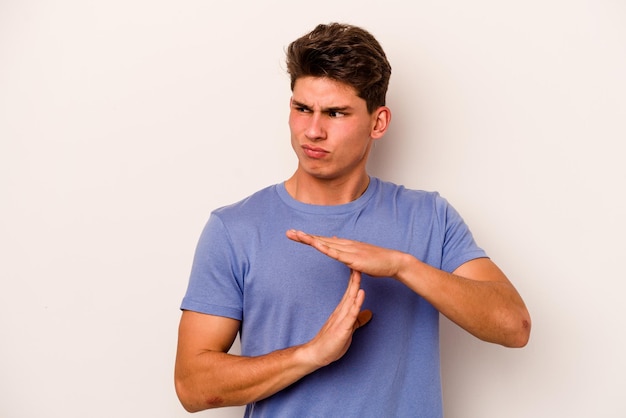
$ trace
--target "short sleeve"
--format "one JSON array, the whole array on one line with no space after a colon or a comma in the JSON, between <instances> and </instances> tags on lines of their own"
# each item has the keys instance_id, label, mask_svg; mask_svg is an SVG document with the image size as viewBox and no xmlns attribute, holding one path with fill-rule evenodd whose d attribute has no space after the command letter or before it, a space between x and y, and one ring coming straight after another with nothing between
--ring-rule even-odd
<instances>
[{"instance_id":1,"label":"short sleeve","mask_svg":"<svg viewBox=\"0 0 626 418\"><path fill-rule=\"evenodd\" d=\"M477 245L469 228L455 208L444 198L438 196L437 204L440 221L443 225L444 239L442 250L442 270L452 272L464 263L474 259L487 257L485 251Z\"/></svg>"},{"instance_id":2,"label":"short sleeve","mask_svg":"<svg viewBox=\"0 0 626 418\"><path fill-rule=\"evenodd\" d=\"M181 309L189 310L241 320L243 299L241 271L238 264L227 229L217 214L212 213L201 234L195 253L187 290L181 305Z\"/></svg>"}]
</instances>

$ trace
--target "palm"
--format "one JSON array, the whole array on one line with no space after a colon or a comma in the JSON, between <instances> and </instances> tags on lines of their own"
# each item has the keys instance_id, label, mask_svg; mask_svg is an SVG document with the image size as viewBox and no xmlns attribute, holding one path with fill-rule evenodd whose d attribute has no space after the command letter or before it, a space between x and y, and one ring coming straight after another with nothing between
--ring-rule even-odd
<instances>
[{"instance_id":1,"label":"palm","mask_svg":"<svg viewBox=\"0 0 626 418\"><path fill-rule=\"evenodd\" d=\"M397 275L398 269L398 257L401 253L397 251L358 241L334 237L325 237L312 235L299 231L290 230L287 233L288 238L301 243L309 245L326 255L345 264L352 269L372 276L381 277L393 277Z\"/></svg>"}]
</instances>

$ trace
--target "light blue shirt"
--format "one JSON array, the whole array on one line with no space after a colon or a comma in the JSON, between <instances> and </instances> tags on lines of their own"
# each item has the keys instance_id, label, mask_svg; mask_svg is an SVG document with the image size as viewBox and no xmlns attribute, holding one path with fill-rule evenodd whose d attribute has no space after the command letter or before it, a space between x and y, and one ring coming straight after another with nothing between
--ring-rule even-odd
<instances>
[{"instance_id":1,"label":"light blue shirt","mask_svg":"<svg viewBox=\"0 0 626 418\"><path fill-rule=\"evenodd\" d=\"M204 228L197 247L188 288L180 308L241 320L242 355L254 356L307 342L318 332L343 295L349 276L349 268L308 246L291 241L284 234L289 229L298 229L313 234L353 239L406 252L435 267L450 272L469 260L486 256L457 212L438 193L412 190L372 177L367 191L356 200L345 205L323 206L304 204L292 198L281 184L270 186L237 203L215 210ZM355 333L351 347L341 359L307 376L276 394L246 407L246 417L360 417L442 417L439 351L439 314L432 305L400 283L390 278L374 278L363 274L362 287L366 293L364 308L373 311L373 320Z\"/></svg>"}]
</instances>

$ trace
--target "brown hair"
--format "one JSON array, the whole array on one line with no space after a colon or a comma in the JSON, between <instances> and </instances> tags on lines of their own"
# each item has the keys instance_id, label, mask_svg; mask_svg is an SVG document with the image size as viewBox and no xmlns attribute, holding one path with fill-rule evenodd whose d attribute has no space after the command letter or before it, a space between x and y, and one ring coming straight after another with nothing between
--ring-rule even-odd
<instances>
[{"instance_id":1,"label":"brown hair","mask_svg":"<svg viewBox=\"0 0 626 418\"><path fill-rule=\"evenodd\" d=\"M385 105L386 94L391 73L391 67L379 42L368 32L361 28L346 24L332 23L327 25L323 24L318 25L313 31L295 40L288 46L286 59L287 71L290 75L292 91L298 78L309 76L318 77L326 77L351 86L356 90L357 95L366 101L368 112L373 112L377 107Z\"/></svg>"}]
</instances>

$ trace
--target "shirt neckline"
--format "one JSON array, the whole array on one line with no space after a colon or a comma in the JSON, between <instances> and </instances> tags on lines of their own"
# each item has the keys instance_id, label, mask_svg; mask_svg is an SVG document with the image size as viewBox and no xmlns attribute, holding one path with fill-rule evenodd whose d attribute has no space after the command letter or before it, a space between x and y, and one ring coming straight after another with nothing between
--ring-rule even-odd
<instances>
[{"instance_id":1,"label":"shirt neckline","mask_svg":"<svg viewBox=\"0 0 626 418\"><path fill-rule=\"evenodd\" d=\"M348 213L359 209L366 205L375 193L379 186L379 179L370 176L370 180L367 188L364 193L355 200L345 204L335 205L319 205L303 203L293 198L287 191L285 187L285 181L276 185L275 189L282 201L288 206L299 211L314 214L323 214L327 215Z\"/></svg>"}]
</instances>

